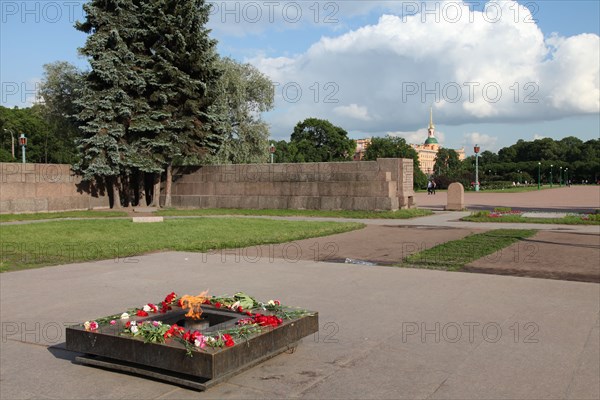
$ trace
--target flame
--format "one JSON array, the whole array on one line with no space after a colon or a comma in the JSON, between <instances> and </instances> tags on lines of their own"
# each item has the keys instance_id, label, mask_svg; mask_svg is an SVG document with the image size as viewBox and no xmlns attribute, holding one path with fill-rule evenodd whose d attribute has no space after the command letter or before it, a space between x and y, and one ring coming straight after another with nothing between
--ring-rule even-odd
<instances>
[{"instance_id":1,"label":"flame","mask_svg":"<svg viewBox=\"0 0 600 400\"><path fill-rule=\"evenodd\" d=\"M182 296L181 300L182 304L182 308L185 309L189 308L189 311L185 315L185 316L196 320L200 318L203 312L201 308L202 303L207 299L208 290L207 290L196 296L186 295Z\"/></svg>"}]
</instances>

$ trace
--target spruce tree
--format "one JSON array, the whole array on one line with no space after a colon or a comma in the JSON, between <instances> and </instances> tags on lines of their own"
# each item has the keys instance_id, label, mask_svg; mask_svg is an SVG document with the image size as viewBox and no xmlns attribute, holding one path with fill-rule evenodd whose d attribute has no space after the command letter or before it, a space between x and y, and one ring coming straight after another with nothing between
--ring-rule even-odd
<instances>
[{"instance_id":1,"label":"spruce tree","mask_svg":"<svg viewBox=\"0 0 600 400\"><path fill-rule=\"evenodd\" d=\"M173 162L186 165L196 165L203 162L206 155L215 153L221 144L224 133L221 128L224 116L211 107L217 96L216 89L222 72L217 63L216 41L209 37L210 31L205 26L208 21L210 6L203 0L149 0L142 6L146 30L146 48L147 52L144 56L151 68L146 68L147 96L152 109L153 117L161 120L162 129L143 145L151 147L159 162L163 164L166 174L165 206L170 206L170 187Z\"/></svg>"},{"instance_id":2,"label":"spruce tree","mask_svg":"<svg viewBox=\"0 0 600 400\"><path fill-rule=\"evenodd\" d=\"M113 207L121 207L122 184L128 172L127 161L130 155L127 139L127 131L136 112L136 103L131 94L143 83L134 71L135 56L128 47L133 33L132 26L137 25L135 7L132 0L93 0L85 4L86 20L75 25L77 29L90 35L80 53L88 57L92 69L85 79L81 95L76 102L81 110L77 117L79 121L82 136L78 142L81 158L75 167L85 180L106 179L106 185L113 192Z\"/></svg>"},{"instance_id":3,"label":"spruce tree","mask_svg":"<svg viewBox=\"0 0 600 400\"><path fill-rule=\"evenodd\" d=\"M160 173L167 170L166 205L170 205L170 184L173 163L194 164L201 162L203 155L216 152L221 142L222 133L219 129L221 116L211 111L220 71L217 65L216 42L209 37L209 30L204 27L208 21L209 7L203 0L93 0L84 6L87 13L86 22L77 25L77 29L91 34L81 52L90 58L92 71L88 77L80 104L83 110L79 115L84 135L79 145L84 157L77 167L86 179L106 177L119 188L128 200L133 189L143 203L145 174L152 173L155 179L154 204L158 205Z\"/></svg>"}]
</instances>

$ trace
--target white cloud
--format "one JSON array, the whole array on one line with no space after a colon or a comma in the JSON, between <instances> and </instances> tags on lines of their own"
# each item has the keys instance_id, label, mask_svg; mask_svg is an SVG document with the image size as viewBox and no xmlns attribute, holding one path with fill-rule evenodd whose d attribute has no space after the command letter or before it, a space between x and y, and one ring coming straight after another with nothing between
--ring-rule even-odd
<instances>
[{"instance_id":1,"label":"white cloud","mask_svg":"<svg viewBox=\"0 0 600 400\"><path fill-rule=\"evenodd\" d=\"M382 15L378 22L340 35L321 38L305 52L296 56L271 58L262 55L249 60L278 84L276 91L276 112L266 115L276 135L287 136L298 121L308 117L325 118L349 131L358 131L367 133L404 131L410 132L428 125L429 106L433 105L435 124L454 125L485 122L541 121L600 112L600 38L594 34L585 34L569 37L552 36L546 40L536 24L526 22L529 10L510 1L488 2L498 9L500 13L472 11L461 2L443 2L441 7L450 4L462 13L459 19L442 18L435 22L436 15L418 15L410 16ZM515 23L515 9L520 17Z\"/></svg>"},{"instance_id":2,"label":"white cloud","mask_svg":"<svg viewBox=\"0 0 600 400\"><path fill-rule=\"evenodd\" d=\"M370 121L371 118L366 107L362 106L353 103L347 106L338 106L333 109L334 113L343 117L347 117L352 119L356 119L364 121Z\"/></svg>"},{"instance_id":3,"label":"white cloud","mask_svg":"<svg viewBox=\"0 0 600 400\"><path fill-rule=\"evenodd\" d=\"M478 132L472 132L463 134L463 144L466 150L469 151L476 145L480 145L481 151L486 151L486 150L494 152L498 150L497 146L498 138L487 134L482 134Z\"/></svg>"},{"instance_id":4,"label":"white cloud","mask_svg":"<svg viewBox=\"0 0 600 400\"><path fill-rule=\"evenodd\" d=\"M428 137L428 132L426 128L422 128L415 131L399 131L387 132L386 134L391 136L400 137L404 138L409 144L423 144ZM435 136L440 144L444 144L445 135L444 132L436 131Z\"/></svg>"},{"instance_id":5,"label":"white cloud","mask_svg":"<svg viewBox=\"0 0 600 400\"><path fill-rule=\"evenodd\" d=\"M544 139L545 137L545 136L538 134L534 134L533 136L533 140Z\"/></svg>"}]
</instances>

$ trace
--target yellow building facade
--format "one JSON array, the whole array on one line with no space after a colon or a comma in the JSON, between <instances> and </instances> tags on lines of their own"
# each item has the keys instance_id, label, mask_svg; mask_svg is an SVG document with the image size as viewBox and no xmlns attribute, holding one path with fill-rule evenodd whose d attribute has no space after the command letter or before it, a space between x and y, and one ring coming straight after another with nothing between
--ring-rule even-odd
<instances>
[{"instance_id":1,"label":"yellow building facade","mask_svg":"<svg viewBox=\"0 0 600 400\"><path fill-rule=\"evenodd\" d=\"M421 171L430 176L434 171L435 159L439 150L443 146L440 146L436 137L435 136L435 127L433 123L432 113L432 109L430 109L430 120L428 130L428 136L423 144L411 144L411 147L417 152ZM465 159L465 152L464 148L454 150L461 161Z\"/></svg>"}]
</instances>

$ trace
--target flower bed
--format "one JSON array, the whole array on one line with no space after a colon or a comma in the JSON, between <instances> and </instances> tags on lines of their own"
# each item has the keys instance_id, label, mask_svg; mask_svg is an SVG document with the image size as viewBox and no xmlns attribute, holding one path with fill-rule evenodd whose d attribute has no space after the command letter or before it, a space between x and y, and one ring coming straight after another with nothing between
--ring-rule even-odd
<instances>
[{"instance_id":1,"label":"flower bed","mask_svg":"<svg viewBox=\"0 0 600 400\"><path fill-rule=\"evenodd\" d=\"M209 297L204 293L198 296L178 296L172 292L159 303L148 303L140 307L127 310L121 313L89 321L66 328L66 343L67 349L116 361L130 363L134 368L145 366L207 380L217 380L295 346L300 339L318 331L318 313L282 305L279 301L273 300L263 303L243 293L237 293L233 296Z\"/></svg>"}]
</instances>

